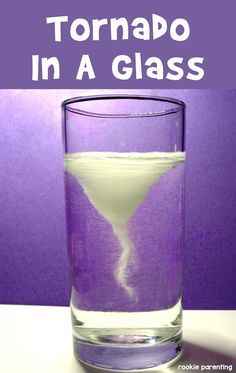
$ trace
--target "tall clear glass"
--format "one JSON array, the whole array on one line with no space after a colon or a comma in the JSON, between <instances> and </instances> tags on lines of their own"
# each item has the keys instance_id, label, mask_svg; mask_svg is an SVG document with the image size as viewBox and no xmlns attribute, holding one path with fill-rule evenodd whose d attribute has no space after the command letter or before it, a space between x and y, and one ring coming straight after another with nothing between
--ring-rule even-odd
<instances>
[{"instance_id":1,"label":"tall clear glass","mask_svg":"<svg viewBox=\"0 0 236 373\"><path fill-rule=\"evenodd\" d=\"M183 193L185 156L184 147L184 103L174 99L142 95L105 95L69 99L62 103L65 153L65 177L67 230L71 285L71 306L75 355L80 360L88 364L112 370L133 370L146 369L168 364L176 359L182 348L181 328L182 318L181 300L183 280Z\"/></svg>"}]
</instances>

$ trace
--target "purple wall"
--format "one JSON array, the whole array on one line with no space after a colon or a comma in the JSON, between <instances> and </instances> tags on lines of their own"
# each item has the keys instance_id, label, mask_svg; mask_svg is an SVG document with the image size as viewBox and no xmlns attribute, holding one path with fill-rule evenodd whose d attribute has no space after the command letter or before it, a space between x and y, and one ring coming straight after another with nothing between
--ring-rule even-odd
<instances>
[{"instance_id":1,"label":"purple wall","mask_svg":"<svg viewBox=\"0 0 236 373\"><path fill-rule=\"evenodd\" d=\"M1 90L0 95L0 152L1 156L0 175L0 303L60 305L68 304L69 297L65 232L62 150L61 139L60 102L66 98L88 93L88 91L62 90ZM184 307L191 309L236 309L236 166L236 90L178 90L152 91L145 92L174 97L184 100L187 105L187 178L186 213L185 282Z\"/></svg>"}]
</instances>

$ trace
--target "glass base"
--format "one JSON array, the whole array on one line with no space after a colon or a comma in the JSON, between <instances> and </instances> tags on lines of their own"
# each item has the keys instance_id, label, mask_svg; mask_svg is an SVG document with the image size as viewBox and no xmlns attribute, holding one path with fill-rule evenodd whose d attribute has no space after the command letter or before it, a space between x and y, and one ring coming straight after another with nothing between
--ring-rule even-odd
<instances>
[{"instance_id":1,"label":"glass base","mask_svg":"<svg viewBox=\"0 0 236 373\"><path fill-rule=\"evenodd\" d=\"M74 345L74 350L76 358L86 364L111 371L123 371L142 370L162 368L167 364L169 365L175 361L182 351L182 310L180 300L175 306L169 309L160 311L140 312L104 312L84 311L76 309L71 304Z\"/></svg>"},{"instance_id":2,"label":"glass base","mask_svg":"<svg viewBox=\"0 0 236 373\"><path fill-rule=\"evenodd\" d=\"M181 332L179 334L165 342L138 346L127 346L103 345L90 344L79 341L74 337L74 350L76 358L80 361L88 365L89 365L104 369L118 371L147 370L153 368L158 368L162 369L175 362L180 355L182 350L182 341Z\"/></svg>"},{"instance_id":3,"label":"glass base","mask_svg":"<svg viewBox=\"0 0 236 373\"><path fill-rule=\"evenodd\" d=\"M74 351L77 359L87 364L104 369L119 371L123 371L142 370L166 366L166 364L170 365L180 354L182 350L182 311L180 300L176 305L169 309L156 311L144 312L111 312L85 311L77 309L71 304L74 345Z\"/></svg>"}]
</instances>

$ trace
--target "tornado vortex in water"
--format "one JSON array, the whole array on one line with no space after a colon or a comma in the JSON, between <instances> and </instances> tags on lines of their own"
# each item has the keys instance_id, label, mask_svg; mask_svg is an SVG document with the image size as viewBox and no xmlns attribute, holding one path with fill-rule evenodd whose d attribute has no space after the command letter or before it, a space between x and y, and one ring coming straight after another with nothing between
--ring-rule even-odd
<instances>
[{"instance_id":1,"label":"tornado vortex in water","mask_svg":"<svg viewBox=\"0 0 236 373\"><path fill-rule=\"evenodd\" d=\"M136 297L135 290L128 283L128 276L127 269L131 256L135 255L135 248L129 236L128 228L126 224L122 225L113 226L113 230L118 239L118 240L120 244L121 252L115 271L115 276L118 283L126 292L129 298L133 299Z\"/></svg>"},{"instance_id":2,"label":"tornado vortex in water","mask_svg":"<svg viewBox=\"0 0 236 373\"><path fill-rule=\"evenodd\" d=\"M163 175L178 164L184 162L185 156L183 152L169 152L127 153L94 152L84 152L80 153L70 153L65 155L65 169L81 184L86 195L90 202L101 216L112 226L114 233L118 240L121 252L118 262L115 267L114 274L118 284L124 289L128 297L133 301L136 299L135 289L129 284L128 273L128 267L131 258L137 254L133 243L129 236L128 227L128 223L133 215L147 195L151 188L160 178Z\"/></svg>"}]
</instances>

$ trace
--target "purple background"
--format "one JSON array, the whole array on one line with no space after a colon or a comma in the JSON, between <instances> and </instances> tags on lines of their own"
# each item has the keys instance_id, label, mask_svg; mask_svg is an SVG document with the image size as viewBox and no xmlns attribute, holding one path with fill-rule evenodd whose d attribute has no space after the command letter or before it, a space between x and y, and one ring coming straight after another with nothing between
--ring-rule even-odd
<instances>
[{"instance_id":1,"label":"purple background","mask_svg":"<svg viewBox=\"0 0 236 373\"><path fill-rule=\"evenodd\" d=\"M61 133L60 104L63 99L80 94L95 93L90 91L54 90L1 90L0 95L0 152L1 156L0 179L0 303L60 305L68 304L69 298L65 228ZM236 285L235 281L236 261L236 90L154 90L145 92L174 97L184 100L187 105L187 162L186 227L184 307L190 309L236 309Z\"/></svg>"},{"instance_id":2,"label":"purple background","mask_svg":"<svg viewBox=\"0 0 236 373\"><path fill-rule=\"evenodd\" d=\"M97 2L93 0L62 2L54 0L47 1L43 0L37 2L26 0L17 1L9 0L3 2L0 17L0 38L1 48L0 71L0 88L103 88L153 88L236 88L235 62L236 54L235 42L236 24L235 20L236 8L236 0L200 0L196 1L182 0L177 1L169 0L130 1L122 0L117 1L101 0ZM69 32L71 22L76 18L96 19L126 17L130 23L137 17L145 17L150 21L152 13L158 14L167 19L169 24L176 18L187 18L190 24L191 32L189 39L184 42L174 42L168 35L156 40L145 41L131 38L127 41L110 41L109 29L102 33L102 40L98 42L88 40L84 42L78 42L71 40ZM114 78L111 72L111 66L113 58L120 54L128 54L132 59L135 52L141 52L146 59L151 56L157 56L166 62L171 56L184 57L185 66L188 59L194 56L205 57L205 76L202 80L197 82L185 79L179 81L157 80L148 78L144 76L142 80L137 80L133 77L127 81L121 81ZM40 55L40 57L49 57L56 56L61 62L61 79L35 82L31 81L31 63L32 55ZM95 66L96 79L79 81L75 79L80 59L82 54L89 54ZM54 43L53 25L46 25L46 17L69 16L69 23L63 25L62 43Z\"/></svg>"}]
</instances>

